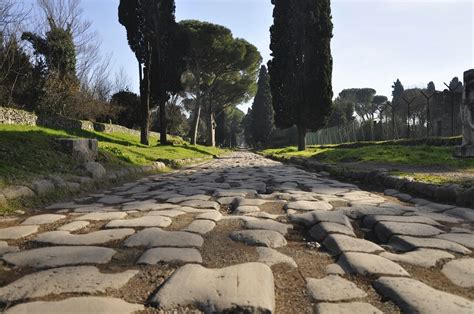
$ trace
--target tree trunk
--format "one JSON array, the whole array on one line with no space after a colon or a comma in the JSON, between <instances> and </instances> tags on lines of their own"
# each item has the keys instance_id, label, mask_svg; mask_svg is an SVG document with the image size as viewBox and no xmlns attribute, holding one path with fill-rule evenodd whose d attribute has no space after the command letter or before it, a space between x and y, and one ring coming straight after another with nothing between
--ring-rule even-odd
<instances>
[{"instance_id":1,"label":"tree trunk","mask_svg":"<svg viewBox=\"0 0 474 314\"><path fill-rule=\"evenodd\" d=\"M304 151L306 148L306 133L307 131L305 127L301 126L297 126L298 130L298 150L300 151Z\"/></svg>"},{"instance_id":2,"label":"tree trunk","mask_svg":"<svg viewBox=\"0 0 474 314\"><path fill-rule=\"evenodd\" d=\"M140 87L141 113L142 114L141 121L141 144L145 145L149 145L148 137L149 121L148 114L149 116L149 105L148 98L149 100L148 93L147 94L148 88L146 87L148 84L147 72L146 69L143 69L141 64L139 61L139 73Z\"/></svg>"},{"instance_id":3,"label":"tree trunk","mask_svg":"<svg viewBox=\"0 0 474 314\"><path fill-rule=\"evenodd\" d=\"M160 127L161 125L160 132L160 144L162 145L166 145L168 144L167 139L167 128L166 109L166 104L164 100L160 100Z\"/></svg>"},{"instance_id":4,"label":"tree trunk","mask_svg":"<svg viewBox=\"0 0 474 314\"><path fill-rule=\"evenodd\" d=\"M395 112L393 107L392 110L392 128L393 140L397 139L396 138L396 134L395 121Z\"/></svg>"},{"instance_id":5,"label":"tree trunk","mask_svg":"<svg viewBox=\"0 0 474 314\"><path fill-rule=\"evenodd\" d=\"M213 112L209 114L209 132L208 145L212 147L216 147L216 130L217 124L215 119L215 115Z\"/></svg>"},{"instance_id":6,"label":"tree trunk","mask_svg":"<svg viewBox=\"0 0 474 314\"><path fill-rule=\"evenodd\" d=\"M192 145L196 145L197 144L197 140L198 134L199 124L201 112L201 105L197 101L194 116L194 120L191 137L191 143Z\"/></svg>"},{"instance_id":7,"label":"tree trunk","mask_svg":"<svg viewBox=\"0 0 474 314\"><path fill-rule=\"evenodd\" d=\"M430 137L431 122L430 111L430 100L428 97L427 102L427 108L426 112L427 118L426 116L427 122L426 138Z\"/></svg>"},{"instance_id":8,"label":"tree trunk","mask_svg":"<svg viewBox=\"0 0 474 314\"><path fill-rule=\"evenodd\" d=\"M406 122L407 120L407 132L406 137L409 139L411 135L410 132L410 104L408 104L408 109L407 118Z\"/></svg>"}]
</instances>

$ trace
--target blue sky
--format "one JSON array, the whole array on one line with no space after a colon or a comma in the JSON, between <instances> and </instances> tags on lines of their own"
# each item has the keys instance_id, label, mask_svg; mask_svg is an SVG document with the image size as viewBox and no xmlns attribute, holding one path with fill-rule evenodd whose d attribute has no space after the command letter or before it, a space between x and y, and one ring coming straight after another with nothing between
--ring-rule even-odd
<instances>
[{"instance_id":1,"label":"blue sky","mask_svg":"<svg viewBox=\"0 0 474 314\"><path fill-rule=\"evenodd\" d=\"M332 44L334 62L333 85L336 96L343 88L364 87L373 87L379 93L390 97L392 84L398 77L406 87L425 86L431 79L439 90L454 76L462 77L463 71L474 67L474 1L444 0L372 0L368 1L332 0L332 9L334 28L334 36ZM223 25L231 29L235 36L243 38L257 46L266 62L270 58L269 41L269 28L272 23L272 6L270 0L176 0L177 9L176 14L178 20L187 19L200 19ZM123 66L134 84L133 89L138 91L137 67L135 58L128 47L124 28L117 22L117 7L120 0L83 0L84 15L93 22L93 26L102 38L104 53L113 52L113 63L116 70Z\"/></svg>"}]
</instances>

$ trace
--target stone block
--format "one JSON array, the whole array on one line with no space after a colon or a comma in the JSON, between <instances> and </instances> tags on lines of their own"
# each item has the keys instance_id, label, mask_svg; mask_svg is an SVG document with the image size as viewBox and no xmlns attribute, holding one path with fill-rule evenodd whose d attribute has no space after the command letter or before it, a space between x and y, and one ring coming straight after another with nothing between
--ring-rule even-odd
<instances>
[{"instance_id":1,"label":"stone block","mask_svg":"<svg viewBox=\"0 0 474 314\"><path fill-rule=\"evenodd\" d=\"M61 151L70 155L74 158L86 162L95 161L98 156L98 141L95 139L69 139L58 139L57 141L60 147Z\"/></svg>"}]
</instances>

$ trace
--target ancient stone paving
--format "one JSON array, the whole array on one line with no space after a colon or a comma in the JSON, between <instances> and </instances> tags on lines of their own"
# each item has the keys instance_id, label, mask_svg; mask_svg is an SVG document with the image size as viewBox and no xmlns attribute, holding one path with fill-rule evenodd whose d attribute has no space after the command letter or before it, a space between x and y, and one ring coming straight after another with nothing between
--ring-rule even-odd
<instances>
[{"instance_id":1,"label":"ancient stone paving","mask_svg":"<svg viewBox=\"0 0 474 314\"><path fill-rule=\"evenodd\" d=\"M393 190L375 192L365 191L353 183L340 182L322 173L310 172L269 160L248 152L236 152L225 157L170 173L151 176L106 191L102 191L17 217L0 219L0 309L8 313L128 313L183 312L320 313L474 313L474 210L430 202Z\"/></svg>"}]
</instances>

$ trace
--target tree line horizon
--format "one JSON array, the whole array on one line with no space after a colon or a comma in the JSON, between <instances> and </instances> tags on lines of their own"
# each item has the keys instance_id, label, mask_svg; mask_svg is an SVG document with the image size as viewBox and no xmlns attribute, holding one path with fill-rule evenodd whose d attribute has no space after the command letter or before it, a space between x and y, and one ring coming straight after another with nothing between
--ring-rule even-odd
<instances>
[{"instance_id":1,"label":"tree line horizon","mask_svg":"<svg viewBox=\"0 0 474 314\"><path fill-rule=\"evenodd\" d=\"M118 20L126 29L128 43L136 58L140 89L140 96L132 92L123 72L115 76L116 84L111 84L107 63L99 54L90 31L91 23L81 18L80 0L36 0L43 17L43 26L32 31L18 32L18 22L27 14L16 9L14 0L5 0L0 7L1 59L0 96L6 106L21 107L38 113L55 114L104 122L112 122L141 130L141 144L149 145L149 130L160 131L160 145L168 144L167 133L189 138L192 144L203 143L212 146L236 146L242 133L248 145L258 147L275 145L274 137L277 130L294 128L299 151L306 149L306 134L329 127L343 126L357 119L373 133L376 122L392 126L391 138L410 137L417 133L417 128L425 128L426 136L432 136L432 109L448 102L451 119L451 134L455 132L456 108L462 84L455 77L444 92L437 92L431 81L425 89L405 89L399 79L394 82L391 101L371 88L346 88L333 99L331 41L333 29L330 0L274 0L273 23L270 29L272 59L265 65L256 47L244 39L234 37L229 28L203 21L193 20L175 21L175 0L121 0L118 9ZM254 99L253 103L246 115L236 106Z\"/></svg>"}]
</instances>

